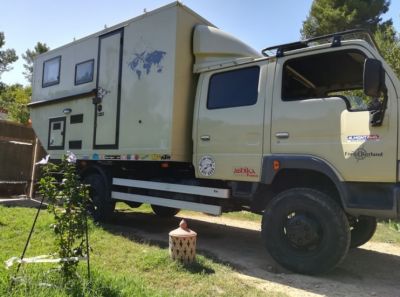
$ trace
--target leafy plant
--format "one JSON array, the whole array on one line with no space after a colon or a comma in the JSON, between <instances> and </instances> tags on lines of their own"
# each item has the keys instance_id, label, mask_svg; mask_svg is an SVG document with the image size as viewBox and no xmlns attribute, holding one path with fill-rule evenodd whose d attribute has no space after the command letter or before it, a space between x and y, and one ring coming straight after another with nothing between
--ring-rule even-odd
<instances>
[{"instance_id":1,"label":"leafy plant","mask_svg":"<svg viewBox=\"0 0 400 297\"><path fill-rule=\"evenodd\" d=\"M5 86L0 90L0 109L1 109L7 112L8 116L7 118L12 121L18 122L22 124L27 124L29 120L29 111L27 105L30 101L30 97L32 92L30 87L25 87L19 84L13 84L15 85Z\"/></svg>"},{"instance_id":2,"label":"leafy plant","mask_svg":"<svg viewBox=\"0 0 400 297\"><path fill-rule=\"evenodd\" d=\"M77 277L77 267L80 258L87 256L86 233L87 223L86 210L89 199L88 187L80 182L79 177L76 172L76 168L75 164L76 158L71 152L63 157L60 164L55 164L47 162L48 159L43 161L43 176L40 180L39 185L39 191L49 201L48 211L54 215L55 222L52 226L56 239L57 252L61 260L60 265L63 280L67 282Z\"/></svg>"},{"instance_id":3,"label":"leafy plant","mask_svg":"<svg viewBox=\"0 0 400 297\"><path fill-rule=\"evenodd\" d=\"M389 228L395 231L400 232L400 222L395 220L390 220L389 218L388 222Z\"/></svg>"}]
</instances>

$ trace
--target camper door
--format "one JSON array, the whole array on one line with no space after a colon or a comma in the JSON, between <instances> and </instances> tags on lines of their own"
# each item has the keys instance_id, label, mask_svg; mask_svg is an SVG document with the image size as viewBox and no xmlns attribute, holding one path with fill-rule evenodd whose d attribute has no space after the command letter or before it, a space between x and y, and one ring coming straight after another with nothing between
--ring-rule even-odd
<instances>
[{"instance_id":1,"label":"camper door","mask_svg":"<svg viewBox=\"0 0 400 297\"><path fill-rule=\"evenodd\" d=\"M108 33L99 37L98 65L97 74L97 97L94 102L95 108L94 131L94 141L93 145L94 149L118 149L119 129L120 101L121 91L121 73L122 61L123 39L123 29L119 29Z\"/></svg>"}]
</instances>

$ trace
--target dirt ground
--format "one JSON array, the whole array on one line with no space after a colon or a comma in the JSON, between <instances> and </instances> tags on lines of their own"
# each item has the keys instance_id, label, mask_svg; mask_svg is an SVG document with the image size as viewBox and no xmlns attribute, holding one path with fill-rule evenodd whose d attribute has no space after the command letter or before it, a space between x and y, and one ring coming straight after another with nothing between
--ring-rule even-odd
<instances>
[{"instance_id":1,"label":"dirt ground","mask_svg":"<svg viewBox=\"0 0 400 297\"><path fill-rule=\"evenodd\" d=\"M216 260L232 266L237 272L238 277L244 279L262 290L283 292L290 296L336 296L357 296L400 297L400 248L391 244L370 242L359 248L351 250L345 260L339 266L329 273L319 276L306 276L293 273L282 268L268 255L263 246L259 230L259 224L252 222L247 222L198 214L186 218L190 228L198 233L197 253L209 256ZM150 214L145 214L126 211L120 211L115 216L113 224L106 227L110 231L126 236L132 236L151 243L166 247L168 243L168 232L176 228L182 217L178 215L172 219L162 219Z\"/></svg>"},{"instance_id":2,"label":"dirt ground","mask_svg":"<svg viewBox=\"0 0 400 297\"><path fill-rule=\"evenodd\" d=\"M190 228L198 233L197 246L198 253L212 258L216 261L229 265L235 269L238 278L242 278L254 286L266 291L272 291L283 292L292 297L323 296L333 297L340 296L355 296L400 297L400 247L385 243L370 242L357 249L352 249L342 263L332 271L320 276L306 276L293 273L282 268L268 255L262 244L259 224L201 214L196 214L186 218ZM168 247L168 233L177 227L182 217L178 214L175 218L163 219L151 214L140 213L129 210L120 210L114 215L112 224L106 224L102 227L110 232L116 234L163 247ZM24 201L17 203L27 207L37 206L37 202L28 202Z\"/></svg>"}]
</instances>

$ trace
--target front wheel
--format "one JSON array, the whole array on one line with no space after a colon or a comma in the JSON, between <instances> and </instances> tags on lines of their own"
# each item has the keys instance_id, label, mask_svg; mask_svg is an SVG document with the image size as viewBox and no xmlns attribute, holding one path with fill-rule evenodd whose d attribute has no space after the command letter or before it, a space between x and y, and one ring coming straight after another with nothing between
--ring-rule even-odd
<instances>
[{"instance_id":1,"label":"front wheel","mask_svg":"<svg viewBox=\"0 0 400 297\"><path fill-rule=\"evenodd\" d=\"M348 221L343 211L337 203L324 193L309 188L293 188L277 195L271 202L263 214L262 225L262 235L267 249L273 258L284 267L295 272L307 274L316 274L329 271L343 260L348 251L350 243L350 229Z\"/></svg>"}]
</instances>

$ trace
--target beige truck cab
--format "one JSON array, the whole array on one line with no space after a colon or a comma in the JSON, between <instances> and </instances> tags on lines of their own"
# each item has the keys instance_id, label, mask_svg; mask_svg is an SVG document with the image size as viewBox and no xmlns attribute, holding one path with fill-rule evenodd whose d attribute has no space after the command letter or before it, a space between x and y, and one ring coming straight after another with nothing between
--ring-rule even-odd
<instances>
[{"instance_id":1,"label":"beige truck cab","mask_svg":"<svg viewBox=\"0 0 400 297\"><path fill-rule=\"evenodd\" d=\"M376 228L376 217L393 218L398 217L398 98L399 79L383 60L369 35L359 29L270 48L262 51L267 57L232 65L220 65L214 69L201 70L196 100L194 135L194 166L198 165L195 173L198 178L229 180L235 189L243 196L247 193L252 196L251 206L253 210L264 211L262 231L269 252L280 263L293 270L310 273L321 270L342 258L346 249L363 244L371 238ZM306 252L316 259L324 250L328 253L310 266L302 259ZM334 242L329 242L329 237L335 235ZM256 190L253 183L260 183ZM327 231L334 228L333 234ZM276 52L267 56L272 51Z\"/></svg>"},{"instance_id":2,"label":"beige truck cab","mask_svg":"<svg viewBox=\"0 0 400 297\"><path fill-rule=\"evenodd\" d=\"M92 187L93 214L96 219L105 221L111 214L118 200L135 207L148 202L158 216L172 217L181 209L188 209L217 215L234 210L248 210L262 215L262 234L268 253L283 266L298 273L315 274L330 270L342 261L349 249L366 243L375 233L377 218L399 218L399 163L399 80L383 59L369 34L358 29L267 48L260 53L234 37L223 32L182 4L176 2L41 55L35 60L31 112L34 129L53 159L60 159L67 149L76 153L81 179Z\"/></svg>"}]
</instances>

